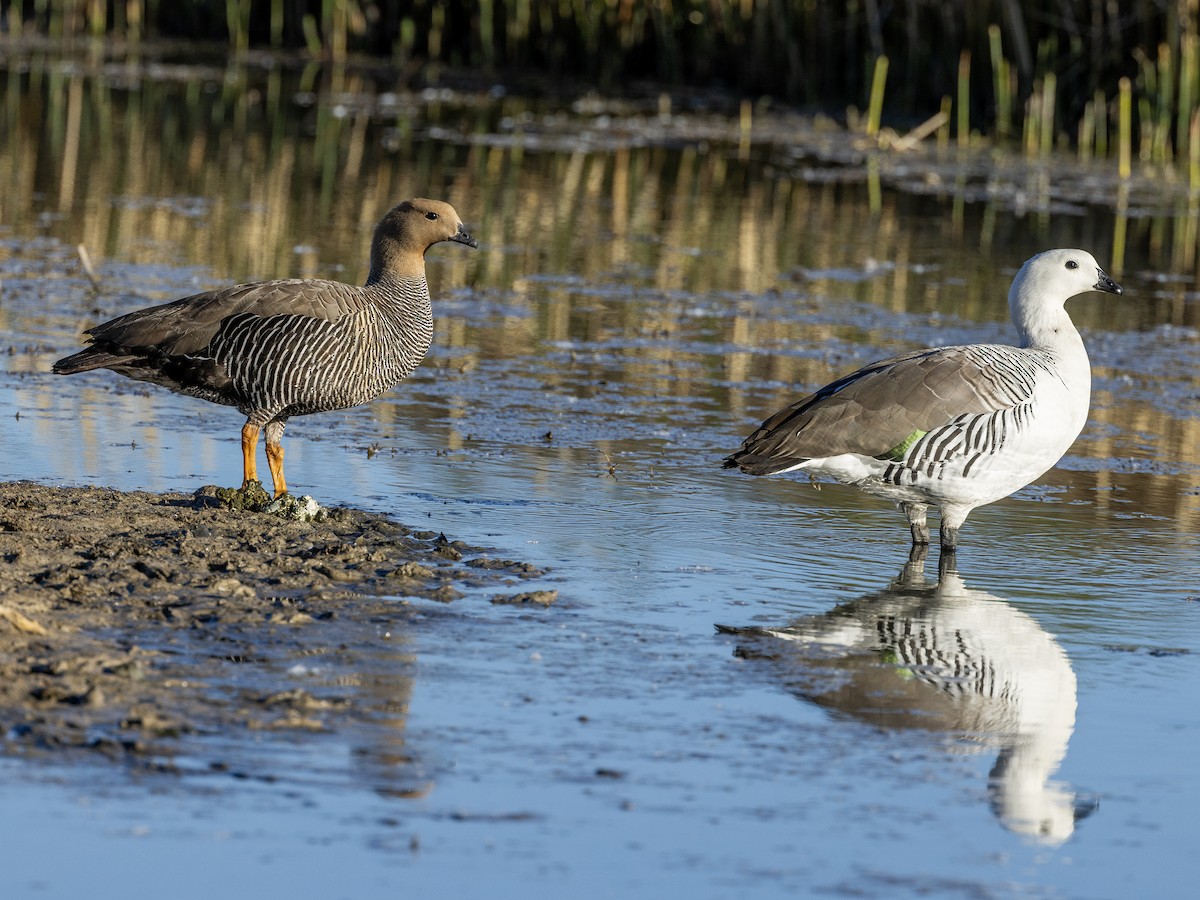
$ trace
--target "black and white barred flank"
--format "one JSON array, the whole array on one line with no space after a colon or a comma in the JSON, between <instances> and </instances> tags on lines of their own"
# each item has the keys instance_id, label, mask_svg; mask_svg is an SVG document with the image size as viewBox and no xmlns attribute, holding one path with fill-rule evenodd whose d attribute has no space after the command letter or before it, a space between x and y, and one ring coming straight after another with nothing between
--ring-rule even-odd
<instances>
[{"instance_id":1,"label":"black and white barred flank","mask_svg":"<svg viewBox=\"0 0 1200 900\"><path fill-rule=\"evenodd\" d=\"M221 398L210 398L236 406L259 426L276 417L288 417L357 406L383 394L412 372L423 359L432 343L433 321L429 294L424 278L388 284L376 301L333 322L319 318L283 315L266 317L244 314L229 318L208 349L212 357L228 373L229 385Z\"/></svg>"}]
</instances>

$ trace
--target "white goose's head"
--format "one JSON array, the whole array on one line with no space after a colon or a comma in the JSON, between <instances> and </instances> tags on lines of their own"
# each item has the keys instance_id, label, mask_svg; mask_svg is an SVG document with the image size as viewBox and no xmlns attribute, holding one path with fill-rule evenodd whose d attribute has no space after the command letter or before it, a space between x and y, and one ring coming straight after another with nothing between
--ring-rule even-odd
<instances>
[{"instance_id":1,"label":"white goose's head","mask_svg":"<svg viewBox=\"0 0 1200 900\"><path fill-rule=\"evenodd\" d=\"M1077 249L1055 249L1038 254L1027 261L1016 275L1009 293L1010 314L1021 336L1022 347L1056 344L1056 335L1066 331L1075 335L1075 330L1064 308L1065 301L1079 294L1094 291L1122 294L1122 288L1106 274L1092 255L1086 251Z\"/></svg>"}]
</instances>

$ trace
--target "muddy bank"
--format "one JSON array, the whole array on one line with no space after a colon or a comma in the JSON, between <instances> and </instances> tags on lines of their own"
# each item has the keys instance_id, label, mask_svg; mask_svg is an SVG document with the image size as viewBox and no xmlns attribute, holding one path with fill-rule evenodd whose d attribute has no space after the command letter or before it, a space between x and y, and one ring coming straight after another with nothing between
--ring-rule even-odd
<instances>
[{"instance_id":1,"label":"muddy bank","mask_svg":"<svg viewBox=\"0 0 1200 900\"><path fill-rule=\"evenodd\" d=\"M180 754L216 772L254 764L238 754L238 744L261 743L263 733L290 735L402 724L415 663L411 649L412 629L451 602L506 604L543 609L558 595L533 583L546 573L522 562L498 558L436 532L414 531L381 515L346 509L332 509L318 521L298 521L223 506L218 489L204 487L192 495L129 493L100 488L58 488L20 481L0 485L0 746L8 753L35 754L80 750L98 751L140 766L173 769Z\"/></svg>"}]
</instances>

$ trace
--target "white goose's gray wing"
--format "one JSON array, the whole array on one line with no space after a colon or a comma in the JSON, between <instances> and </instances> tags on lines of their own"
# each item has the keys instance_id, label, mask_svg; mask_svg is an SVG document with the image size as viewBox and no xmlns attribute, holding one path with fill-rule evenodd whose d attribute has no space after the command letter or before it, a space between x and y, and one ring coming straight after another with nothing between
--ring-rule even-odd
<instances>
[{"instance_id":1,"label":"white goose's gray wing","mask_svg":"<svg viewBox=\"0 0 1200 900\"><path fill-rule=\"evenodd\" d=\"M1048 368L1037 352L1001 345L972 345L918 351L868 365L805 397L768 418L723 465L759 476L791 469L808 460L851 454L882 459L898 459L915 443L960 417L1020 408L1030 400L1040 371Z\"/></svg>"}]
</instances>

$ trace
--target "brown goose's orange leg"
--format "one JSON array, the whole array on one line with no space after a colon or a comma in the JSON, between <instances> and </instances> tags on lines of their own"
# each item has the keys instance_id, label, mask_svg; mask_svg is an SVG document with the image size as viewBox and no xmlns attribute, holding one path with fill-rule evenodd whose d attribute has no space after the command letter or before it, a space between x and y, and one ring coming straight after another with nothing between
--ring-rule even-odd
<instances>
[{"instance_id":1,"label":"brown goose's orange leg","mask_svg":"<svg viewBox=\"0 0 1200 900\"><path fill-rule=\"evenodd\" d=\"M274 488L274 496L278 498L287 492L283 469L284 449L280 443L268 441L266 443L266 453Z\"/></svg>"},{"instance_id":2,"label":"brown goose's orange leg","mask_svg":"<svg viewBox=\"0 0 1200 900\"><path fill-rule=\"evenodd\" d=\"M256 449L260 428L248 422L242 427L241 438L241 443L243 458L244 479L242 489L247 488L251 482L258 482L256 463Z\"/></svg>"},{"instance_id":3,"label":"brown goose's orange leg","mask_svg":"<svg viewBox=\"0 0 1200 900\"><path fill-rule=\"evenodd\" d=\"M274 490L274 496L277 498L288 492L283 470L284 450L281 441L285 426L285 420L276 419L267 423L264 434L266 454L272 478Z\"/></svg>"}]
</instances>

